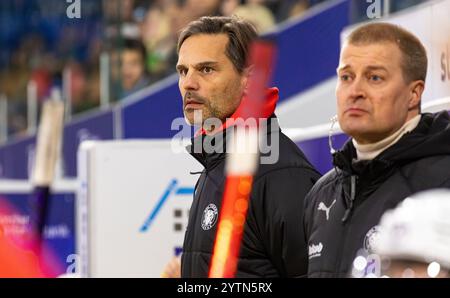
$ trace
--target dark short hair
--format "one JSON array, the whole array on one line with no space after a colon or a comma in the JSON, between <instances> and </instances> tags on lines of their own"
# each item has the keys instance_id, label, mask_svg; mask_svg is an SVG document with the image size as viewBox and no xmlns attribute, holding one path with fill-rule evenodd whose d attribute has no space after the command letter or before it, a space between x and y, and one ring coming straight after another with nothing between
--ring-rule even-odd
<instances>
[{"instance_id":1,"label":"dark short hair","mask_svg":"<svg viewBox=\"0 0 450 298\"><path fill-rule=\"evenodd\" d=\"M140 40L132 39L125 39L124 42L123 47L123 51L127 51L126 50L130 51L134 51L138 52L141 56L143 61L145 62L147 53L146 49L144 45Z\"/></svg>"},{"instance_id":2,"label":"dark short hair","mask_svg":"<svg viewBox=\"0 0 450 298\"><path fill-rule=\"evenodd\" d=\"M397 25L386 23L370 23L372 24L363 25L352 32L347 39L347 43L354 45L363 45L386 42L396 44L402 53L402 60L401 64L404 80L409 83L413 81L420 80L425 81L427 73L427 63L428 65L426 50L425 48L418 38L410 32Z\"/></svg>"},{"instance_id":3,"label":"dark short hair","mask_svg":"<svg viewBox=\"0 0 450 298\"><path fill-rule=\"evenodd\" d=\"M257 38L258 34L254 26L249 22L236 17L210 16L204 16L188 24L181 32L178 41L177 54L186 39L197 34L226 34L229 38L228 44L226 50L226 55L231 61L238 72L242 73L246 66L249 47L250 43Z\"/></svg>"}]
</instances>

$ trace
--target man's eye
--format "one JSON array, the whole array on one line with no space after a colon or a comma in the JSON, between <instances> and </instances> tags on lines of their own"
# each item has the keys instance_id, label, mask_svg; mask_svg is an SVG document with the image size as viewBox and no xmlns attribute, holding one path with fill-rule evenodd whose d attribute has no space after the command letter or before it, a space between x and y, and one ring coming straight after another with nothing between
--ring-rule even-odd
<instances>
[{"instance_id":1,"label":"man's eye","mask_svg":"<svg viewBox=\"0 0 450 298\"><path fill-rule=\"evenodd\" d=\"M187 70L185 69L179 69L178 72L180 76L185 76L187 72Z\"/></svg>"},{"instance_id":2,"label":"man's eye","mask_svg":"<svg viewBox=\"0 0 450 298\"><path fill-rule=\"evenodd\" d=\"M377 82L381 81L382 79L380 76L376 75L371 75L370 78L370 80Z\"/></svg>"},{"instance_id":3,"label":"man's eye","mask_svg":"<svg viewBox=\"0 0 450 298\"><path fill-rule=\"evenodd\" d=\"M201 69L202 73L208 74L212 72L214 70L210 67L204 67Z\"/></svg>"},{"instance_id":4,"label":"man's eye","mask_svg":"<svg viewBox=\"0 0 450 298\"><path fill-rule=\"evenodd\" d=\"M350 80L350 76L346 74L340 76L341 81L349 81Z\"/></svg>"}]
</instances>

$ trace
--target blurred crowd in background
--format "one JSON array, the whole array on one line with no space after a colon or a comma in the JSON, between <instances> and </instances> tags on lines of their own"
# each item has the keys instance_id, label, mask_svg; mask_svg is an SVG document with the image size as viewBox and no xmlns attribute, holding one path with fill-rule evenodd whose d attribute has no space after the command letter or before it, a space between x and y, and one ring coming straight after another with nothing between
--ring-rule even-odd
<instances>
[{"instance_id":1,"label":"blurred crowd in background","mask_svg":"<svg viewBox=\"0 0 450 298\"><path fill-rule=\"evenodd\" d=\"M8 101L8 135L20 135L26 133L27 123L27 86L31 80L37 85L37 99L40 103L49 96L53 87L62 87L64 72L70 72L70 100L72 104L71 115L76 114L99 106L101 94L100 87L101 76L100 63L102 53L107 56L110 102L116 102L137 91L175 72L177 34L186 24L202 15L235 15L252 21L261 33L268 31L278 23L304 15L307 10L318 4L329 0L105 0L81 0L81 18L68 19L66 12L69 2L58 0L1 0L0 8L0 96ZM394 1L409 6L421 0Z\"/></svg>"},{"instance_id":2,"label":"blurred crowd in background","mask_svg":"<svg viewBox=\"0 0 450 298\"><path fill-rule=\"evenodd\" d=\"M100 53L108 53L110 69L111 101L118 101L130 94L167 76L175 71L177 35L181 28L191 21L203 15L236 15L252 21L261 33L269 30L277 23L302 15L310 7L326 0L195 0L81 0L81 19L69 19L66 14L68 2L55 0L8 0L0 2L0 41L2 45L0 56L0 92L8 101L8 135L25 133L27 126L26 110L27 86L31 79L37 84L38 101L44 101L50 94L52 87L61 87L65 70L70 70L70 93L73 115L100 105Z\"/></svg>"}]
</instances>

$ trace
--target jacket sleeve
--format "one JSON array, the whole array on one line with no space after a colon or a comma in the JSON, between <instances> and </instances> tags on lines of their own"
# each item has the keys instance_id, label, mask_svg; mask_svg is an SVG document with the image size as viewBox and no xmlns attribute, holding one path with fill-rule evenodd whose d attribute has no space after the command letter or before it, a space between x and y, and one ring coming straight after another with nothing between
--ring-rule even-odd
<instances>
[{"instance_id":1,"label":"jacket sleeve","mask_svg":"<svg viewBox=\"0 0 450 298\"><path fill-rule=\"evenodd\" d=\"M442 188L450 188L450 179L448 179L442 183L439 187Z\"/></svg>"},{"instance_id":2,"label":"jacket sleeve","mask_svg":"<svg viewBox=\"0 0 450 298\"><path fill-rule=\"evenodd\" d=\"M304 199L306 195L320 176L315 171L305 168L297 168L293 167L274 171L268 173L256 180L253 187L251 208L249 212L253 212L253 216L255 220L256 227L263 242L264 249L275 267L282 277L302 277L307 275L307 244L305 240L303 225Z\"/></svg>"}]
</instances>

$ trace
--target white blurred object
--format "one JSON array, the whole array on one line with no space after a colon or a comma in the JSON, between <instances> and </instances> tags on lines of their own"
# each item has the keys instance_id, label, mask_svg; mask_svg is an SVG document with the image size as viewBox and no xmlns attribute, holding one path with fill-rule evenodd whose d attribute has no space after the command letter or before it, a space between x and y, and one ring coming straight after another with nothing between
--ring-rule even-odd
<instances>
[{"instance_id":1,"label":"white blurred object","mask_svg":"<svg viewBox=\"0 0 450 298\"><path fill-rule=\"evenodd\" d=\"M34 80L30 80L27 85L27 129L29 134L31 134L35 133L37 128L38 108L38 93L37 84Z\"/></svg>"},{"instance_id":2,"label":"white blurred object","mask_svg":"<svg viewBox=\"0 0 450 298\"><path fill-rule=\"evenodd\" d=\"M78 273L64 273L66 274L59 275L58 278L81 278L81 275Z\"/></svg>"},{"instance_id":3,"label":"white blurred object","mask_svg":"<svg viewBox=\"0 0 450 298\"><path fill-rule=\"evenodd\" d=\"M0 94L0 144L6 142L8 137L8 102L6 96L7 95Z\"/></svg>"},{"instance_id":4,"label":"white blurred object","mask_svg":"<svg viewBox=\"0 0 450 298\"><path fill-rule=\"evenodd\" d=\"M382 218L380 224L382 233L380 235L379 241L375 249L377 254L394 259L412 260L426 263L435 262L446 268L450 269L450 190L444 189L436 189L419 193L411 197L406 199L396 208L385 213Z\"/></svg>"}]
</instances>

